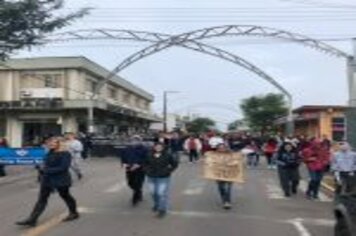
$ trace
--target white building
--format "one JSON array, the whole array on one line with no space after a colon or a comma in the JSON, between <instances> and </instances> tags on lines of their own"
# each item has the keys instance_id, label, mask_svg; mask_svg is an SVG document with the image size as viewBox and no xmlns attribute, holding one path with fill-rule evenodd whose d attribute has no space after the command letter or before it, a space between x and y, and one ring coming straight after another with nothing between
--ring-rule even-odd
<instances>
[{"instance_id":1,"label":"white building","mask_svg":"<svg viewBox=\"0 0 356 236\"><path fill-rule=\"evenodd\" d=\"M0 136L6 137L11 145L16 147L32 143L37 139L49 135L56 135L67 131L78 132L86 132L88 125L88 107L93 105L96 131L103 134L108 133L136 131L147 129L152 121L158 120L151 112L152 95L118 76L113 77L100 91L100 95L93 98L93 93L96 87L111 72L84 57L49 57L44 58L14 59L7 61L5 66L0 66Z\"/></svg>"}]
</instances>

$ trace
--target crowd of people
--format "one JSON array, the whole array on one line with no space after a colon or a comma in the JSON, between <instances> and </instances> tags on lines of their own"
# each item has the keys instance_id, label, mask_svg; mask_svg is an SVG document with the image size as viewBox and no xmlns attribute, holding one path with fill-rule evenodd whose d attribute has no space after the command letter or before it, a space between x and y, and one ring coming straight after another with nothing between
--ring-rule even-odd
<instances>
[{"instance_id":1,"label":"crowd of people","mask_svg":"<svg viewBox=\"0 0 356 236\"><path fill-rule=\"evenodd\" d=\"M309 175L309 182L305 197L310 200L318 200L321 183L325 174L330 173L334 174L337 185L337 194L354 187L355 183L351 180L356 174L356 153L352 151L347 142L340 142L334 143L325 137L308 139L302 136L294 137L270 136L266 137L241 134L218 134L214 132L199 134L185 134L175 132L171 133L160 133L147 139L139 135L131 135L129 144L118 154L126 174L127 185L132 191L131 204L136 207L143 199L143 188L146 180L152 199L152 210L160 219L168 213L172 175L179 165L184 157L193 164L204 158L205 153L211 151L219 153L234 152L241 152L246 160L247 168L259 170L264 168L260 167L261 157L265 157L266 169L275 172L280 181L280 185L285 197L289 198L298 193L298 188L301 177L302 165ZM43 146L47 151L43 165L37 167L40 174L40 194L33 210L28 218L16 223L19 225L32 226L36 225L38 219L46 207L49 197L53 191L57 191L65 202L69 210L69 214L65 221L71 221L80 217L76 206L76 201L69 191L72 182L70 172L74 173L79 180L84 176L80 165L85 148L79 137L72 133L67 133L62 137L53 137L46 140ZM227 210L232 208L232 196L233 182L217 180L216 184L222 203L222 207ZM0 145L6 146L6 141L0 139Z\"/></svg>"},{"instance_id":2,"label":"crowd of people","mask_svg":"<svg viewBox=\"0 0 356 236\"><path fill-rule=\"evenodd\" d=\"M176 134L161 134L157 140L166 144L170 148L173 142L175 147L179 142L182 146L181 149L173 147L174 152L178 150L183 151L186 153L190 162L194 163L208 151L215 150L220 144L224 144L224 148L234 152L242 152L246 158L246 164L248 168L255 168L259 166L261 157L264 156L266 160L267 168L272 170L276 170L285 197L290 197L298 193L298 188L301 177L301 170L305 169L309 176L309 181L307 189L305 193L306 198L312 200L318 200L321 184L325 174L333 175L336 182L337 189L337 193L341 191L342 186L346 186L346 190L352 188L355 184L351 183L356 173L356 153L352 151L350 146L346 141L338 142L333 142L325 136L318 138L307 138L303 136L281 136L281 135L262 137L263 136L240 134L217 134L213 132L203 134L185 136Z\"/></svg>"}]
</instances>

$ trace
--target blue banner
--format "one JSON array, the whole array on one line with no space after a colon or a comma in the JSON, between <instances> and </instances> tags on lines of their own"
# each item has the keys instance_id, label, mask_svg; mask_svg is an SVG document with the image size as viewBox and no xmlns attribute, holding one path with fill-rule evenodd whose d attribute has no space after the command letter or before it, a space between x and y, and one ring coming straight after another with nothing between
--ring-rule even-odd
<instances>
[{"instance_id":1,"label":"blue banner","mask_svg":"<svg viewBox=\"0 0 356 236\"><path fill-rule=\"evenodd\" d=\"M43 160L46 154L46 150L43 148L0 148L0 164L7 165L35 165L43 163Z\"/></svg>"}]
</instances>

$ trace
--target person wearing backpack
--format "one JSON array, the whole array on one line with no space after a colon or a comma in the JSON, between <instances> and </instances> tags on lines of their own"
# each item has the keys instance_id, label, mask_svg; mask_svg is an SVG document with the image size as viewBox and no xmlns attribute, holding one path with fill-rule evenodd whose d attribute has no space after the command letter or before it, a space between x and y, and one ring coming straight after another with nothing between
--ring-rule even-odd
<instances>
[{"instance_id":1,"label":"person wearing backpack","mask_svg":"<svg viewBox=\"0 0 356 236\"><path fill-rule=\"evenodd\" d=\"M202 149L202 144L200 140L194 136L192 135L186 140L184 144L184 148L188 154L189 156L189 161L193 163L197 161L198 161L200 153Z\"/></svg>"},{"instance_id":2,"label":"person wearing backpack","mask_svg":"<svg viewBox=\"0 0 356 236\"><path fill-rule=\"evenodd\" d=\"M277 154L277 161L276 159L277 164L279 177L282 189L284 191L285 197L289 197L293 194L297 194L297 191L300 179L299 168L301 161L301 159L296 149L292 143L287 142L282 145Z\"/></svg>"}]
</instances>

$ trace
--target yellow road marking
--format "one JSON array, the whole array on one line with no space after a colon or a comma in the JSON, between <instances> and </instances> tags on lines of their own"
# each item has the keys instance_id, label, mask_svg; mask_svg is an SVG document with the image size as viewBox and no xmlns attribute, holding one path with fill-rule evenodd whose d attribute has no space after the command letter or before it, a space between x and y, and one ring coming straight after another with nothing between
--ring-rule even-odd
<instances>
[{"instance_id":1,"label":"yellow road marking","mask_svg":"<svg viewBox=\"0 0 356 236\"><path fill-rule=\"evenodd\" d=\"M42 224L37 226L34 228L30 229L21 235L22 236L40 236L47 232L61 223L62 223L63 219L67 216L68 213L63 213L50 219ZM78 207L78 212L81 213L94 213L94 211L84 207Z\"/></svg>"},{"instance_id":2,"label":"yellow road marking","mask_svg":"<svg viewBox=\"0 0 356 236\"><path fill-rule=\"evenodd\" d=\"M51 229L60 224L65 217L66 217L67 213L63 213L59 215L55 217L54 217L42 224L37 226L37 227L30 229L26 232L21 235L22 236L38 236L42 235L47 232Z\"/></svg>"}]
</instances>

